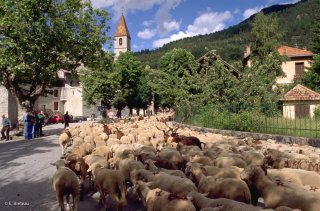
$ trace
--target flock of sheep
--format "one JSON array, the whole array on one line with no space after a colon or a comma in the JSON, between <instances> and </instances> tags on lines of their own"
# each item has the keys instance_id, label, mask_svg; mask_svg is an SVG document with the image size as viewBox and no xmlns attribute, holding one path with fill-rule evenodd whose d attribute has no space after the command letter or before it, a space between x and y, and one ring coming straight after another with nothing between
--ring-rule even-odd
<instances>
[{"instance_id":1,"label":"flock of sheep","mask_svg":"<svg viewBox=\"0 0 320 211\"><path fill-rule=\"evenodd\" d=\"M55 163L57 170L53 177L52 183L61 210L65 210L64 201L64 195L68 195L66 209L70 209L69 202L69 194L73 199L73 210L78 210L78 200L83 200L85 192L92 188L100 193L99 204L103 204L105 209L111 209L105 197L108 195L117 210L122 210L127 204L128 193L134 196L136 200L141 200L147 211L193 211L197 210L206 211L218 210L231 211L286 210L320 211L320 182L319 149L308 146L278 144L273 140L254 140L250 138L242 139L209 133L202 133L183 128L168 126L168 116L153 116L146 118L134 118L109 124L95 123L87 123L64 130L59 137L59 141L64 159ZM85 181L89 183L90 188L84 185Z\"/></svg>"}]
</instances>

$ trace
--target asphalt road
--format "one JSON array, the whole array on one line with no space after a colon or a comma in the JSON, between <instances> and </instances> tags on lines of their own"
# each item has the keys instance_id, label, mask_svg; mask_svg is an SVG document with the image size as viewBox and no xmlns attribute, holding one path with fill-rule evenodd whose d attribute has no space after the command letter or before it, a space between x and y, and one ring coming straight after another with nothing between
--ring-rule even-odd
<instances>
[{"instance_id":1,"label":"asphalt road","mask_svg":"<svg viewBox=\"0 0 320 211\"><path fill-rule=\"evenodd\" d=\"M21 210L40 211L55 211L59 210L58 204L51 183L52 177L57 169L49 163L53 163L61 156L61 150L58 141L58 134L63 128L63 124L44 126L44 132L47 136L28 141L22 139L24 138L15 138L14 140L6 142L0 141L0 211L17 211ZM79 211L99 210L104 210L102 206L98 204L99 193L97 193L86 184L85 187L85 196L84 201L79 202ZM123 211L135 211L143 209L140 201L132 200L128 196L128 205ZM114 210L112 204L111 205L111 210Z\"/></svg>"}]
</instances>

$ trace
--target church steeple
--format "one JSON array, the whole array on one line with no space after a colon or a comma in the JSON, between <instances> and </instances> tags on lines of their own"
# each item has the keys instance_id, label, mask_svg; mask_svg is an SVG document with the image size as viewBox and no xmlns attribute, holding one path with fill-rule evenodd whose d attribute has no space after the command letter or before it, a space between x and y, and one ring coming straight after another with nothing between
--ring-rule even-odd
<instances>
[{"instance_id":1,"label":"church steeple","mask_svg":"<svg viewBox=\"0 0 320 211\"><path fill-rule=\"evenodd\" d=\"M120 18L116 31L114 36L115 38L115 48L114 50L116 60L120 53L123 53L131 50L131 37L124 17L123 14Z\"/></svg>"}]
</instances>

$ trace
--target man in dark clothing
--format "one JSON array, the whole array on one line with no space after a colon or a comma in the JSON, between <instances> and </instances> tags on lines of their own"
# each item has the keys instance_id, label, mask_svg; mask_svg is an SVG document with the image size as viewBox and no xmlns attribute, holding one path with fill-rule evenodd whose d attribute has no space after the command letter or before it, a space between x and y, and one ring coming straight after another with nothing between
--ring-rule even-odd
<instances>
[{"instance_id":1,"label":"man in dark clothing","mask_svg":"<svg viewBox=\"0 0 320 211\"><path fill-rule=\"evenodd\" d=\"M38 112L37 118L38 116L38 121L37 123L38 127L37 136L42 136L44 135L42 129L42 128L44 121L45 117L43 113L43 112L42 110L39 114Z\"/></svg>"},{"instance_id":2,"label":"man in dark clothing","mask_svg":"<svg viewBox=\"0 0 320 211\"><path fill-rule=\"evenodd\" d=\"M68 110L64 116L65 129L67 127L69 127L70 115L69 117Z\"/></svg>"}]
</instances>

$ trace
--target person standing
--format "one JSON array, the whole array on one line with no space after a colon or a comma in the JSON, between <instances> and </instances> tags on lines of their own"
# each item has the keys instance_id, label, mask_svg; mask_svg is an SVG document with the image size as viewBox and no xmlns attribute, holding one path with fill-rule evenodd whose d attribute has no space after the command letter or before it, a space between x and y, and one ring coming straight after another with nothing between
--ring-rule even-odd
<instances>
[{"instance_id":1,"label":"person standing","mask_svg":"<svg viewBox=\"0 0 320 211\"><path fill-rule=\"evenodd\" d=\"M34 127L35 119L31 110L28 110L25 118L26 130L25 138L28 140L32 140L33 138L33 131Z\"/></svg>"},{"instance_id":2,"label":"person standing","mask_svg":"<svg viewBox=\"0 0 320 211\"><path fill-rule=\"evenodd\" d=\"M37 136L44 136L42 129L44 122L45 117L43 112L42 109L40 113L38 113L37 118L38 116L38 121L37 123L38 127Z\"/></svg>"},{"instance_id":3,"label":"person standing","mask_svg":"<svg viewBox=\"0 0 320 211\"><path fill-rule=\"evenodd\" d=\"M64 119L65 127L63 128L69 127L70 115L69 117L68 110L65 115L64 113Z\"/></svg>"},{"instance_id":4,"label":"person standing","mask_svg":"<svg viewBox=\"0 0 320 211\"><path fill-rule=\"evenodd\" d=\"M1 136L2 134L1 140L6 139L8 142L9 138L9 134L10 128L11 123L9 119L4 116L6 115L2 115L2 126L3 126L1 130Z\"/></svg>"},{"instance_id":5,"label":"person standing","mask_svg":"<svg viewBox=\"0 0 320 211\"><path fill-rule=\"evenodd\" d=\"M38 111L35 110L33 113L34 118L33 123L34 123L33 128L33 138L35 138L39 136L38 133L38 120L39 122L38 115Z\"/></svg>"},{"instance_id":6,"label":"person standing","mask_svg":"<svg viewBox=\"0 0 320 211\"><path fill-rule=\"evenodd\" d=\"M27 108L24 114L23 113L23 118L24 132L24 136L25 140L28 140L28 125L27 118L29 110Z\"/></svg>"}]
</instances>

